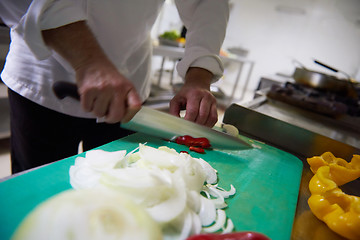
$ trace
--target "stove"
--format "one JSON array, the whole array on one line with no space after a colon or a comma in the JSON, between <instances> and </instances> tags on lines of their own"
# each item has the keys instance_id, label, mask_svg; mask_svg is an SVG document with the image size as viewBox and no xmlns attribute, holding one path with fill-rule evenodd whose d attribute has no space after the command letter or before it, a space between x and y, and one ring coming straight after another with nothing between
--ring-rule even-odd
<instances>
[{"instance_id":1,"label":"stove","mask_svg":"<svg viewBox=\"0 0 360 240\"><path fill-rule=\"evenodd\" d=\"M342 116L347 115L353 117L360 117L360 101L358 97L360 94L360 89L356 89L356 97L350 96L346 93L340 92L325 91L325 90L318 89L295 83L287 82L281 86L277 85L272 85L267 95L267 97L272 99L281 101L314 112L328 116L334 118L339 118Z\"/></svg>"}]
</instances>

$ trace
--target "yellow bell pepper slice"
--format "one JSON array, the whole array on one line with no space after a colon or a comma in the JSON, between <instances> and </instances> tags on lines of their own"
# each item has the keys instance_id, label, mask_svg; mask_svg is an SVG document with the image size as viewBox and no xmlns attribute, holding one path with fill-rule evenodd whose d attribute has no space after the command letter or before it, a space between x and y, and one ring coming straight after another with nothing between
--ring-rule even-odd
<instances>
[{"instance_id":1,"label":"yellow bell pepper slice","mask_svg":"<svg viewBox=\"0 0 360 240\"><path fill-rule=\"evenodd\" d=\"M330 173L334 182L339 186L352 181L360 177L360 155L353 155L351 162L347 162L347 161L341 158L337 158L330 152L326 152L320 156L316 156L308 159L307 160L310 166L311 171L315 174L318 169L323 166L330 166Z\"/></svg>"},{"instance_id":2,"label":"yellow bell pepper slice","mask_svg":"<svg viewBox=\"0 0 360 240\"><path fill-rule=\"evenodd\" d=\"M321 194L333 189L337 188L339 186L331 179L330 172L330 167L328 166L323 166L318 169L316 173L311 179L309 183L309 189L312 194Z\"/></svg>"},{"instance_id":3,"label":"yellow bell pepper slice","mask_svg":"<svg viewBox=\"0 0 360 240\"><path fill-rule=\"evenodd\" d=\"M349 239L360 239L360 197L345 194L338 186L338 183L344 184L357 178L357 171L360 171L360 156L355 154L350 164L341 158L337 158L332 154L328 152L321 156L308 159L308 161L314 174L309 183L309 189L311 193L308 203L311 210L316 217L326 223L329 228L340 235ZM351 176L346 176L346 174L350 174Z\"/></svg>"},{"instance_id":4,"label":"yellow bell pepper slice","mask_svg":"<svg viewBox=\"0 0 360 240\"><path fill-rule=\"evenodd\" d=\"M309 206L314 215L319 219L325 222L328 226L332 230L340 235L345 237L349 239L360 239L360 198L355 196L348 195L344 193L338 188L331 190L324 195L315 194L310 197L308 201Z\"/></svg>"}]
</instances>

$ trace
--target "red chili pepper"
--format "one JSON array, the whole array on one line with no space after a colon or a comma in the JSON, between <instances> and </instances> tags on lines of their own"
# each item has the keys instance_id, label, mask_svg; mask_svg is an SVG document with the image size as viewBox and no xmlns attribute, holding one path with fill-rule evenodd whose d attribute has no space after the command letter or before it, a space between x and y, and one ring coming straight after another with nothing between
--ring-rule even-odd
<instances>
[{"instance_id":1,"label":"red chili pepper","mask_svg":"<svg viewBox=\"0 0 360 240\"><path fill-rule=\"evenodd\" d=\"M180 151L180 153L184 153L189 154L187 151Z\"/></svg>"},{"instance_id":2,"label":"red chili pepper","mask_svg":"<svg viewBox=\"0 0 360 240\"><path fill-rule=\"evenodd\" d=\"M176 143L183 145L190 146L189 144L191 144L194 138L188 135L183 135L185 136L180 136L175 139Z\"/></svg>"},{"instance_id":3,"label":"red chili pepper","mask_svg":"<svg viewBox=\"0 0 360 240\"><path fill-rule=\"evenodd\" d=\"M193 145L191 146L198 146L202 148L207 148L211 147L210 143L208 139L203 137L204 138L194 138Z\"/></svg>"},{"instance_id":4,"label":"red chili pepper","mask_svg":"<svg viewBox=\"0 0 360 240\"><path fill-rule=\"evenodd\" d=\"M188 135L183 135L185 136L180 136L175 139L176 143L183 145L190 146L188 147L192 146L196 147L207 148L211 147L209 140L206 138L194 138Z\"/></svg>"},{"instance_id":5,"label":"red chili pepper","mask_svg":"<svg viewBox=\"0 0 360 240\"><path fill-rule=\"evenodd\" d=\"M191 146L190 145L189 150L192 151L199 153L203 153L206 151L202 148L193 146Z\"/></svg>"},{"instance_id":6,"label":"red chili pepper","mask_svg":"<svg viewBox=\"0 0 360 240\"><path fill-rule=\"evenodd\" d=\"M262 234L253 232L234 232L236 233L220 234L203 234L191 236L186 240L269 240L271 239Z\"/></svg>"}]
</instances>

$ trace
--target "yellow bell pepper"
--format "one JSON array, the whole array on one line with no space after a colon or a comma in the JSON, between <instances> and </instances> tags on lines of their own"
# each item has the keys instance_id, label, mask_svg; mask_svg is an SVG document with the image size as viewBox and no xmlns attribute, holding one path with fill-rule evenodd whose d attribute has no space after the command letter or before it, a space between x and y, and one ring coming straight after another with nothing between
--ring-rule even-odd
<instances>
[{"instance_id":1,"label":"yellow bell pepper","mask_svg":"<svg viewBox=\"0 0 360 240\"><path fill-rule=\"evenodd\" d=\"M360 155L353 155L351 162L347 162L347 161L341 158L337 158L330 152L326 152L320 156L316 156L308 159L307 160L310 166L311 171L315 174L318 168L322 166L329 166L332 179L339 186L354 180L360 177Z\"/></svg>"},{"instance_id":2,"label":"yellow bell pepper","mask_svg":"<svg viewBox=\"0 0 360 240\"><path fill-rule=\"evenodd\" d=\"M338 187L338 185L331 179L330 172L330 167L328 166L324 166L319 168L315 174L311 179L309 183L309 189L312 194L322 194L330 190L332 190Z\"/></svg>"},{"instance_id":3,"label":"yellow bell pepper","mask_svg":"<svg viewBox=\"0 0 360 240\"><path fill-rule=\"evenodd\" d=\"M359 155L354 155L351 163L347 163L344 159L336 158L330 153L326 153L319 157L308 158L308 161L314 174L309 183L309 189L311 193L308 203L311 210L316 217L326 223L329 228L340 235L349 239L360 239L360 197L345 194L338 186L338 183L344 184L355 179L357 169L359 162ZM347 173L351 173L350 177L346 176ZM341 173L346 175L342 179Z\"/></svg>"}]
</instances>

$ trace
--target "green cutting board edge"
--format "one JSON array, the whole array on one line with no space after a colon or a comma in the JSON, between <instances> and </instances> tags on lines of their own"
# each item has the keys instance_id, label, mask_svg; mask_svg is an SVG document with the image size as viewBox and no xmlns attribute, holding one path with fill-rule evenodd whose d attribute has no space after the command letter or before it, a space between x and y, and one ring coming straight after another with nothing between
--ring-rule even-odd
<instances>
[{"instance_id":1,"label":"green cutting board edge","mask_svg":"<svg viewBox=\"0 0 360 240\"><path fill-rule=\"evenodd\" d=\"M210 163L214 168L218 170L219 186L229 190L232 183L237 191L234 197L227 200L228 206L226 210L228 216L233 221L236 231L253 231L260 232L275 240L290 239L297 201L302 170L302 162L294 156L278 149L244 137L238 136L253 145L253 149L238 151L227 151L207 150L205 154L190 152L193 157L202 158ZM9 239L24 217L39 204L55 194L71 188L69 181L69 169L77 156L84 156L80 154L37 169L0 183L0 240ZM188 150L186 146L180 145L138 133L99 147L101 149L108 151L125 150L130 151L136 148L139 143L146 143L150 146L157 147L165 145L178 151Z\"/></svg>"}]
</instances>

